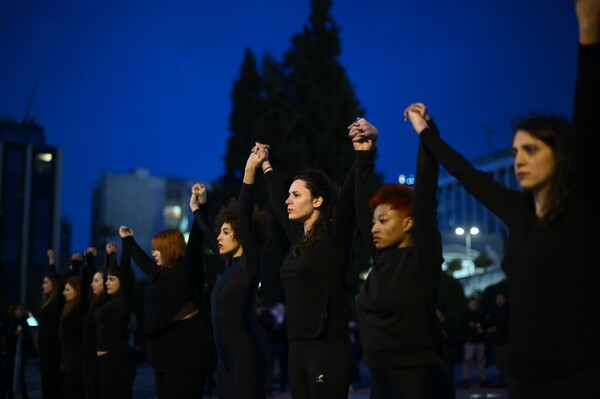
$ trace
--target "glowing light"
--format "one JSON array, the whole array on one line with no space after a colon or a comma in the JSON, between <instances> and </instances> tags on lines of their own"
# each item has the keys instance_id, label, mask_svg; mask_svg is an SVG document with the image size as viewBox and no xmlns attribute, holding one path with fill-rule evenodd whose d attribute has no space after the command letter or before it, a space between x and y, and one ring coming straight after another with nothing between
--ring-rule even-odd
<instances>
[{"instance_id":1,"label":"glowing light","mask_svg":"<svg viewBox=\"0 0 600 399\"><path fill-rule=\"evenodd\" d=\"M53 155L50 153L41 153L37 154L37 159L44 162L51 162L53 158Z\"/></svg>"}]
</instances>

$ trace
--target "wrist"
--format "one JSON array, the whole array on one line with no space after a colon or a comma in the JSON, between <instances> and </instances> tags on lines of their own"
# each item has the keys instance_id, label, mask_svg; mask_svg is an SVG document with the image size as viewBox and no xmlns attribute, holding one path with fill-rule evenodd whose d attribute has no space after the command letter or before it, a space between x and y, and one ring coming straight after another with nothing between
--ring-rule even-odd
<instances>
[{"instance_id":1,"label":"wrist","mask_svg":"<svg viewBox=\"0 0 600 399\"><path fill-rule=\"evenodd\" d=\"M273 167L269 165L267 166L262 167L263 173L266 173L273 170Z\"/></svg>"}]
</instances>

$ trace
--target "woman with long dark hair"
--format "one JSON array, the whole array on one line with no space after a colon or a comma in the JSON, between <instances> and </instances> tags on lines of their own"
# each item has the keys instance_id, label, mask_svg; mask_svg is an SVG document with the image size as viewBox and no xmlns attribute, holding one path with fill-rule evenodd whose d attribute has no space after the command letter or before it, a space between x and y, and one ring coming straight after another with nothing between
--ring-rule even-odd
<instances>
[{"instance_id":1,"label":"woman with long dark hair","mask_svg":"<svg viewBox=\"0 0 600 399\"><path fill-rule=\"evenodd\" d=\"M348 331L348 315L346 306L345 283L349 246L354 229L354 170L351 169L339 196L327 176L318 171L310 171L295 177L286 195L269 161L267 156L262 166L272 208L280 224L292 245L280 269L286 300L289 354L289 377L292 396L304 398L347 398L351 375L350 362L351 358ZM269 146L257 143L258 150L268 152Z\"/></svg>"},{"instance_id":2,"label":"woman with long dark hair","mask_svg":"<svg viewBox=\"0 0 600 399\"><path fill-rule=\"evenodd\" d=\"M505 223L508 233L502 266L507 276L508 294L511 301L509 329L510 350L509 381L509 398L514 399L531 398L600 397L600 314L598 310L600 302L600 265L596 249L599 240L597 198L591 194L591 188L600 182L600 173L596 154L600 144L600 47L598 43L600 20L600 3L596 0L576 0L576 11L580 29L579 64L572 126L566 118L550 115L527 117L517 124L513 141L514 166L516 177L523 191L510 190L494 180L489 174L475 169L470 163L429 130L423 118L410 119L422 143L452 175L456 177L472 195Z\"/></svg>"},{"instance_id":3,"label":"woman with long dark hair","mask_svg":"<svg viewBox=\"0 0 600 399\"><path fill-rule=\"evenodd\" d=\"M266 355L264 346L255 328L255 300L262 273L261 248L266 242L267 214L263 212L254 212L254 199L253 188L256 169L261 165L265 155L255 147L248 158L238 202L232 201L227 207L223 207L215 220L219 230L218 238L210 227L200 205L206 203L206 187L201 184L194 185L192 199L190 203L197 224L205 234L209 244L217 254L225 257L225 270L212 291L211 301L213 329L218 357L218 390L219 398L266 398Z\"/></svg>"},{"instance_id":4,"label":"woman with long dark hair","mask_svg":"<svg viewBox=\"0 0 600 399\"><path fill-rule=\"evenodd\" d=\"M59 329L62 359L61 368L64 380L66 397L69 399L79 399L84 397L83 378L82 372L83 356L83 321L88 305L88 295L83 294L82 279L80 275L72 275L66 278L63 291L63 295L65 302L62 312ZM77 273L83 260L83 254L73 254L72 261L79 265L72 268Z\"/></svg>"},{"instance_id":5,"label":"woman with long dark hair","mask_svg":"<svg viewBox=\"0 0 600 399\"><path fill-rule=\"evenodd\" d=\"M39 365L41 377L41 386L44 399L62 399L63 397L60 368L61 360L61 349L59 335L59 326L64 303L64 299L61 294L62 288L62 276L56 272L55 258L55 254L53 250L48 250L47 253L49 262L47 271L43 279L42 286L42 304L38 318L37 346Z\"/></svg>"},{"instance_id":6,"label":"woman with long dark hair","mask_svg":"<svg viewBox=\"0 0 600 399\"><path fill-rule=\"evenodd\" d=\"M120 398L126 399L132 397L133 384L135 376L135 368L128 347L128 329L135 291L135 277L130 262L130 258L125 248L121 255L120 264L111 264L106 271L106 292L109 297L108 301L101 305L95 314L95 320L97 328L97 346L96 352L98 364L101 390L101 398L105 399Z\"/></svg>"},{"instance_id":7,"label":"woman with long dark hair","mask_svg":"<svg viewBox=\"0 0 600 399\"><path fill-rule=\"evenodd\" d=\"M443 337L435 311L442 264L442 244L437 222L437 194L438 164L421 144L418 154L415 190L396 183L389 183L375 190L375 146L378 136L378 130L362 117L349 127L349 135L358 148L355 187L357 221L373 262L372 268L357 297L357 310L363 353L362 362L369 367L372 377L371 398L409 398L413 399L454 398L454 391L451 378L435 348ZM425 111L414 106L406 114ZM433 131L437 133L433 121L428 121Z\"/></svg>"},{"instance_id":8,"label":"woman with long dark hair","mask_svg":"<svg viewBox=\"0 0 600 399\"><path fill-rule=\"evenodd\" d=\"M86 263L83 270L82 277L82 282L88 285L89 306L83 321L83 331L82 344L83 362L82 369L84 389L87 399L101 399L101 389L100 376L96 352L97 341L96 332L97 327L95 319L97 310L109 299L105 289L105 275L104 270L97 270L94 261L97 255L95 248L91 247L84 252ZM114 243L108 243L105 247L107 256L106 261L107 267L113 263L118 249L118 245Z\"/></svg>"},{"instance_id":9,"label":"woman with long dark hair","mask_svg":"<svg viewBox=\"0 0 600 399\"><path fill-rule=\"evenodd\" d=\"M203 393L204 382L207 374L214 364L213 334L203 297L205 282L205 268L201 251L202 235L195 223L193 223L187 245L181 232L174 229L163 230L155 235L152 240L152 260L133 239L134 231L125 226L120 226L119 233L123 240L123 247L147 276L149 280L145 295L145 307L144 328L148 360L154 369L157 392L160 399L171 398L200 398Z\"/></svg>"}]
</instances>

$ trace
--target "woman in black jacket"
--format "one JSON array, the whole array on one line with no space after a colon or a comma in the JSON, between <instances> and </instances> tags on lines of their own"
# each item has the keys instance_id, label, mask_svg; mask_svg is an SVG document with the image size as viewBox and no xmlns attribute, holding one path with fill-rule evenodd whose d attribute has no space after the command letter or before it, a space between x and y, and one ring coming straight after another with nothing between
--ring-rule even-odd
<instances>
[{"instance_id":1,"label":"woman in black jacket","mask_svg":"<svg viewBox=\"0 0 600 399\"><path fill-rule=\"evenodd\" d=\"M358 225L373 261L373 266L357 297L357 310L363 353L363 363L368 366L373 378L371 398L406 398L415 399L454 398L451 379L436 349L442 335L435 310L442 264L441 236L438 230L436 196L439 164L420 145L418 154L415 190L396 183L389 183L376 190L374 164L377 129L363 118L349 126L349 134L357 150L355 201ZM413 107L406 112L409 118L414 113L426 113L424 108ZM429 120L432 130L436 131L433 122Z\"/></svg>"},{"instance_id":2,"label":"woman in black jacket","mask_svg":"<svg viewBox=\"0 0 600 399\"><path fill-rule=\"evenodd\" d=\"M149 278L148 286L145 294L145 307L144 330L146 338L146 348L148 359L155 372L156 386L159 398L200 398L203 393L204 382L207 374L214 365L214 348L211 324L202 295L205 284L205 268L201 251L202 236L195 222L192 227L187 245L181 232L174 229L163 230L152 238L152 260L133 239L134 231L125 226L120 226L119 233L123 240L123 246L136 263Z\"/></svg>"}]
</instances>

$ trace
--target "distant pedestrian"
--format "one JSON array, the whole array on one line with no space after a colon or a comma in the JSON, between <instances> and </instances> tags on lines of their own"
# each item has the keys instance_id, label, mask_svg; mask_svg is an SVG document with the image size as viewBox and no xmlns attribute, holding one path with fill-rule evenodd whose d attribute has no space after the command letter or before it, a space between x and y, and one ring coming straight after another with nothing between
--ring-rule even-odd
<instances>
[{"instance_id":1,"label":"distant pedestrian","mask_svg":"<svg viewBox=\"0 0 600 399\"><path fill-rule=\"evenodd\" d=\"M488 339L493 347L494 358L499 377L499 379L494 386L498 387L507 387L507 371L509 360L509 309L507 304L505 295L499 292L496 296L496 307L489 313L487 320L487 329Z\"/></svg>"},{"instance_id":2,"label":"distant pedestrian","mask_svg":"<svg viewBox=\"0 0 600 399\"><path fill-rule=\"evenodd\" d=\"M462 377L461 379L463 388L469 387L470 371L475 359L479 378L479 387L485 387L489 386L485 370L486 366L485 346L486 342L485 317L483 313L478 310L478 300L474 298L468 299L468 309L461 319L461 330L464 342L464 355Z\"/></svg>"}]
</instances>

